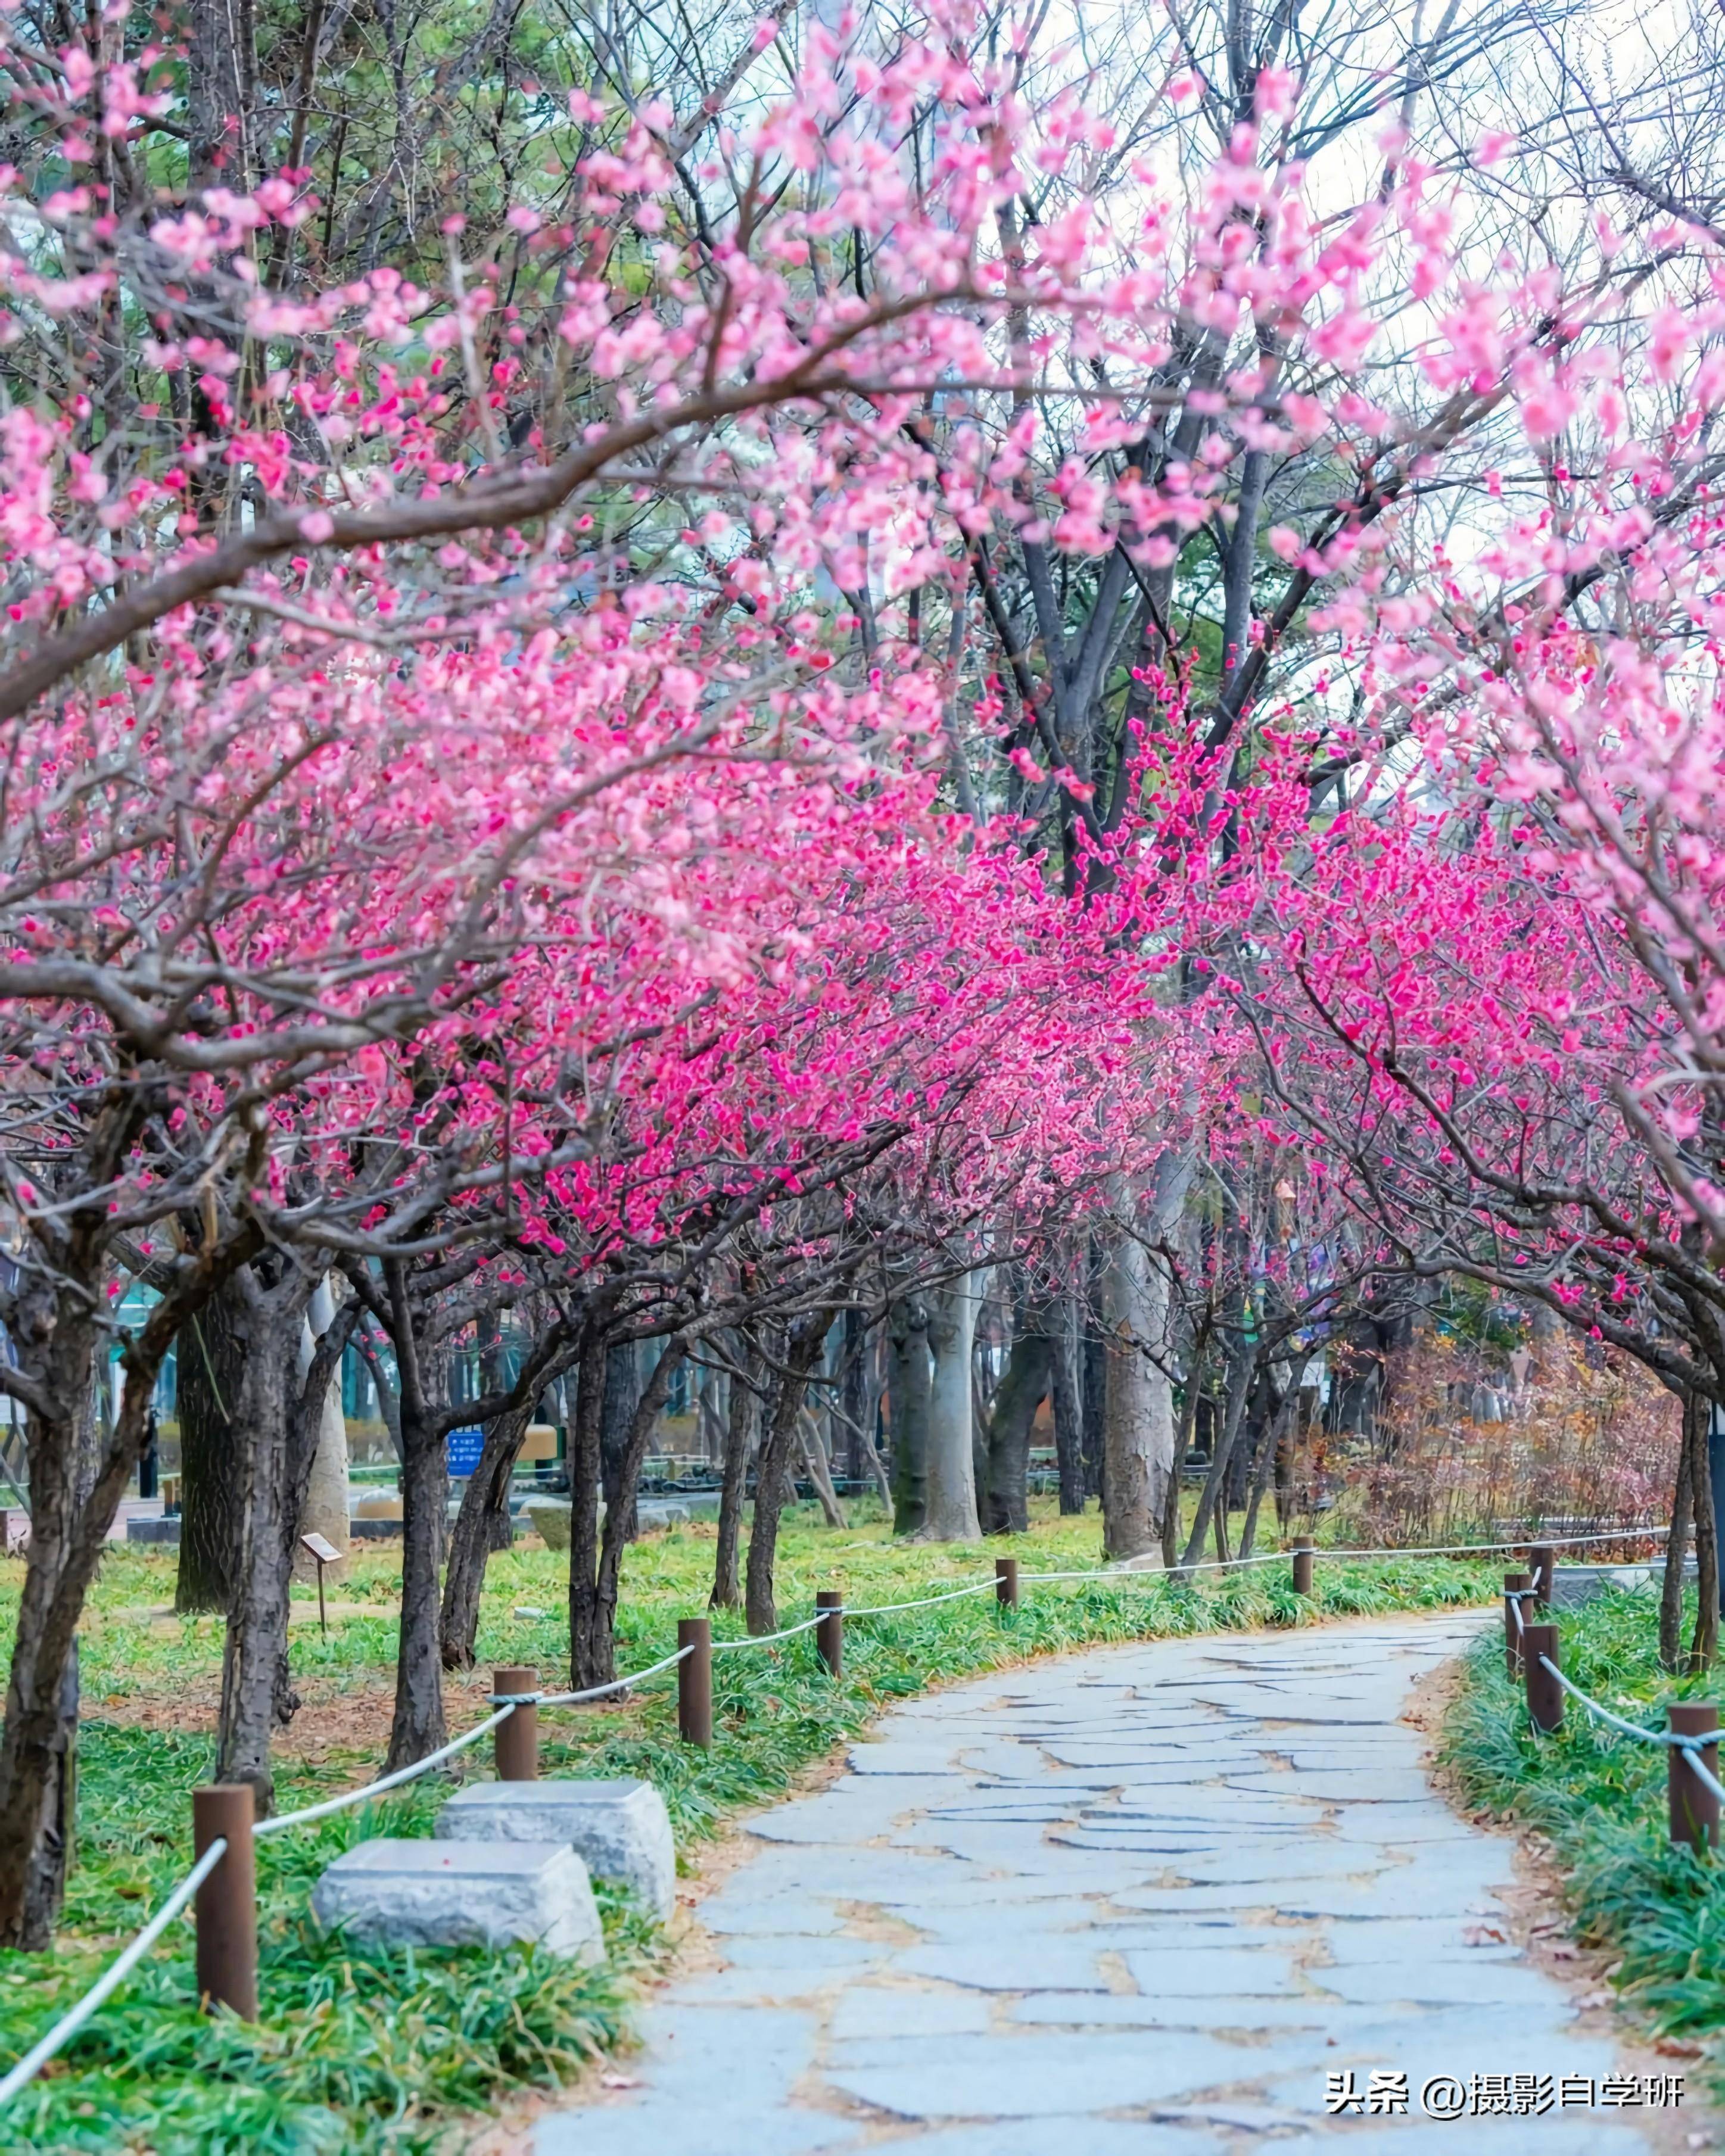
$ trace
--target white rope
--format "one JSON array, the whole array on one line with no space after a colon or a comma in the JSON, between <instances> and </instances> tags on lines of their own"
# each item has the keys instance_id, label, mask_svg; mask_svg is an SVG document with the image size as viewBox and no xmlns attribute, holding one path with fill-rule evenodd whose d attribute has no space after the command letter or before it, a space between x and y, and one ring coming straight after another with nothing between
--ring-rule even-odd
<instances>
[{"instance_id":1,"label":"white rope","mask_svg":"<svg viewBox=\"0 0 1725 2156\"><path fill-rule=\"evenodd\" d=\"M84 1997L26 2053L0 2082L0 2107L18 2094L40 2070L88 2020L123 1982L183 1908L224 1854L228 1844L220 1836L211 1843L185 1879Z\"/></svg>"},{"instance_id":2,"label":"white rope","mask_svg":"<svg viewBox=\"0 0 1725 2156\"><path fill-rule=\"evenodd\" d=\"M952 1590L898 1604L864 1606L853 1609L847 1604L841 1614L859 1618L888 1614L901 1609L914 1609L946 1603L969 1596L998 1590L998 1578L991 1576Z\"/></svg>"},{"instance_id":3,"label":"white rope","mask_svg":"<svg viewBox=\"0 0 1725 2156\"><path fill-rule=\"evenodd\" d=\"M814 1628L829 1612L822 1611L807 1620L768 1635L726 1640L715 1640L711 1643L711 1652L716 1653L766 1647L794 1637Z\"/></svg>"},{"instance_id":4,"label":"white rope","mask_svg":"<svg viewBox=\"0 0 1725 2156\"><path fill-rule=\"evenodd\" d=\"M531 1702L542 1707L570 1706L608 1697L639 1684L680 1663L696 1650L692 1645L681 1648L645 1670L600 1686L567 1693L520 1696L511 1700L511 1705Z\"/></svg>"},{"instance_id":5,"label":"white rope","mask_svg":"<svg viewBox=\"0 0 1725 2156\"><path fill-rule=\"evenodd\" d=\"M260 1838L320 1819L367 1801L418 1778L488 1733L516 1711L511 1702L467 1732L418 1762L357 1789L291 1813L279 1815L258 1823L254 1832Z\"/></svg>"}]
</instances>

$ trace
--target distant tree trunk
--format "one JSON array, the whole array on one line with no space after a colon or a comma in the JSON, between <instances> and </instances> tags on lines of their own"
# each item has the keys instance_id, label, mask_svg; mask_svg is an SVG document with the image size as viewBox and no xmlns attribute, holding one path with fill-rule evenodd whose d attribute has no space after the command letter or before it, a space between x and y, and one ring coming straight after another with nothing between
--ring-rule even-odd
<instances>
[{"instance_id":1,"label":"distant tree trunk","mask_svg":"<svg viewBox=\"0 0 1725 2156\"><path fill-rule=\"evenodd\" d=\"M1086 1496L1106 1503L1104 1487L1106 1467L1106 1406L1107 1350L1102 1331L1086 1312L1080 1334L1079 1349L1084 1487Z\"/></svg>"},{"instance_id":2,"label":"distant tree trunk","mask_svg":"<svg viewBox=\"0 0 1725 2156\"><path fill-rule=\"evenodd\" d=\"M981 1538L974 1476L972 1363L976 1307L976 1276L967 1274L937 1290L929 1299L928 1339L932 1361L927 1437L927 1509L920 1537L931 1541L974 1541Z\"/></svg>"},{"instance_id":3,"label":"distant tree trunk","mask_svg":"<svg viewBox=\"0 0 1725 2156\"><path fill-rule=\"evenodd\" d=\"M919 1532L926 1521L929 1398L931 1388L931 1366L927 1344L927 1312L920 1298L903 1298L892 1304L887 1317L887 1337L890 1358L889 1396L891 1426L895 1535L907 1536Z\"/></svg>"},{"instance_id":4,"label":"distant tree trunk","mask_svg":"<svg viewBox=\"0 0 1725 2156\"><path fill-rule=\"evenodd\" d=\"M753 1446L757 1419L757 1396L748 1379L751 1360L747 1338L738 1335L734 1350L737 1366L729 1380L729 1409L711 1605L732 1609L742 1606L742 1594L739 1568L739 1543L750 1456Z\"/></svg>"},{"instance_id":5,"label":"distant tree trunk","mask_svg":"<svg viewBox=\"0 0 1725 2156\"><path fill-rule=\"evenodd\" d=\"M536 1408L531 1400L492 1419L485 1435L477 1466L467 1483L449 1540L448 1558L440 1614L439 1656L444 1670L466 1670L474 1665L477 1625L488 1555L497 1546L495 1525L500 1517L507 1529L512 1471Z\"/></svg>"},{"instance_id":6,"label":"distant tree trunk","mask_svg":"<svg viewBox=\"0 0 1725 2156\"><path fill-rule=\"evenodd\" d=\"M806 1409L798 1423L803 1460L821 1508L827 1526L843 1530L849 1523L835 1491L818 1427Z\"/></svg>"},{"instance_id":7,"label":"distant tree trunk","mask_svg":"<svg viewBox=\"0 0 1725 2156\"><path fill-rule=\"evenodd\" d=\"M175 1607L181 1614L228 1609L237 1567L243 1509L243 1453L235 1414L244 1373L244 1309L239 1282L229 1281L185 1325L177 1344L177 1411L181 1435L181 1527Z\"/></svg>"},{"instance_id":8,"label":"distant tree trunk","mask_svg":"<svg viewBox=\"0 0 1725 2156\"><path fill-rule=\"evenodd\" d=\"M1080 1367L1081 1333L1076 1299L1068 1293L1056 1301L1051 1333L1050 1383L1059 1482L1059 1511L1064 1517L1081 1515L1085 1506L1083 1401Z\"/></svg>"},{"instance_id":9,"label":"distant tree trunk","mask_svg":"<svg viewBox=\"0 0 1725 2156\"><path fill-rule=\"evenodd\" d=\"M840 1378L837 1403L845 1437L846 1476L855 1485L865 1482L878 1466L867 1425L868 1388L865 1363L867 1329L862 1310L848 1306L843 1315Z\"/></svg>"},{"instance_id":10,"label":"distant tree trunk","mask_svg":"<svg viewBox=\"0 0 1725 2156\"><path fill-rule=\"evenodd\" d=\"M1225 1534L1225 1511L1218 1513L1235 1448L1238 1443L1255 1373L1257 1346L1245 1332L1242 1296L1233 1296L1229 1320L1234 1336L1224 1368L1225 1402L1221 1427L1217 1435L1181 1563L1189 1568L1199 1560L1213 1516L1223 1520Z\"/></svg>"},{"instance_id":11,"label":"distant tree trunk","mask_svg":"<svg viewBox=\"0 0 1725 2156\"><path fill-rule=\"evenodd\" d=\"M777 1535L783 1504L785 1478L809 1375L819 1359L833 1312L821 1310L796 1319L790 1326L780 1360L783 1365L759 1459L754 1510L748 1547L746 1583L746 1618L750 1635L759 1635L778 1629L773 1584Z\"/></svg>"},{"instance_id":12,"label":"distant tree trunk","mask_svg":"<svg viewBox=\"0 0 1725 2156\"><path fill-rule=\"evenodd\" d=\"M589 1658L591 1635L590 1609L599 1554L598 1512L603 1468L602 1446L607 1355L602 1337L595 1328L585 1342L580 1363L574 1423L570 1447L571 1509L569 1599L572 1689L583 1689L609 1681L609 1669L599 1675Z\"/></svg>"}]
</instances>

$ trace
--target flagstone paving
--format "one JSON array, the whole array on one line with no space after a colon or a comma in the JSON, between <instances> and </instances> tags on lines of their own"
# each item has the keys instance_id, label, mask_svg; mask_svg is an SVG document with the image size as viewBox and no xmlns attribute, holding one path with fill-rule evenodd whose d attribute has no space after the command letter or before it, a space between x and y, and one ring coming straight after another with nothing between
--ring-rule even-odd
<instances>
[{"instance_id":1,"label":"flagstone paving","mask_svg":"<svg viewBox=\"0 0 1725 2156\"><path fill-rule=\"evenodd\" d=\"M723 1960L660 1994L625 2095L552 2115L536 2128L534 2156L819 2156L885 2147L913 2156L1224 2156L1260 2148L1378 2156L1409 2143L1478 2156L1636 2156L1651 2145L1635 2110L1594 2107L1440 2121L1421 2114L1422 2092L1439 2076L1529 2076L1577 2100L1618 2068L1609 2046L1579 2030L1569 1997L1509 1943L1493 1895L1512 1879L1510 1845L1459 1819L1425 1779L1419 1732L1399 1719L1414 1679L1458 1650L1479 1619L1455 1615L1097 1650L924 1697L888 1715L832 1786L754 1820L757 1850L700 1908ZM1410 2113L1330 2111L1332 2077L1349 2076L1364 2102L1374 2075L1405 2075Z\"/></svg>"}]
</instances>

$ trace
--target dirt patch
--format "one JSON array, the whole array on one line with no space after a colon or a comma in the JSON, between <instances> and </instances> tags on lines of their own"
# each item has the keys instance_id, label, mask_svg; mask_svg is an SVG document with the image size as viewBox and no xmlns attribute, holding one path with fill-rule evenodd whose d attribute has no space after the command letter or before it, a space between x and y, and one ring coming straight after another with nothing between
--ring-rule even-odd
<instances>
[{"instance_id":1,"label":"dirt patch","mask_svg":"<svg viewBox=\"0 0 1725 2156\"><path fill-rule=\"evenodd\" d=\"M313 1766L359 1753L369 1765L356 1765L356 1784L376 1775L388 1748L394 1707L394 1676L380 1672L373 1678L336 1680L302 1676L295 1683L301 1703L285 1729L277 1732L271 1746L275 1757ZM219 1708L220 1678L186 1683L174 1692L96 1697L85 1702L90 1719L157 1732L207 1736L213 1730ZM471 1727L490 1712L488 1675L469 1683L445 1679L444 1703L449 1735L454 1737Z\"/></svg>"},{"instance_id":2,"label":"dirt patch","mask_svg":"<svg viewBox=\"0 0 1725 2156\"><path fill-rule=\"evenodd\" d=\"M1481 1831L1512 1840L1515 1882L1498 1894L1505 1911L1504 1932L1541 1973L1570 1992L1578 2011L1578 2032L1609 2047L1622 2071L1640 2076L1686 2076L1681 2109L1645 2109L1614 2113L1635 2124L1663 2156L1725 2147L1725 2114L1704 2100L1697 2070L1705 2055L1702 2046L1651 2036L1618 2002L1609 1982L1617 1964L1611 1951L1592 1948L1577 1938L1563 1906L1564 1879L1543 1836L1517 1828L1467 1804L1453 1774L1444 1770L1433 1749L1463 1684L1461 1666L1452 1661L1420 1678L1404 1718L1428 1738L1425 1771L1452 1806Z\"/></svg>"}]
</instances>

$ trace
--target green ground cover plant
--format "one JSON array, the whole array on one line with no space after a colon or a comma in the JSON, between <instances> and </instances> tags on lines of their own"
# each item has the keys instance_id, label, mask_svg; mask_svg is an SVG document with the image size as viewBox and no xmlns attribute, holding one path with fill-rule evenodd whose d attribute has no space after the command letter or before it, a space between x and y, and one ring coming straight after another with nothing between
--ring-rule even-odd
<instances>
[{"instance_id":1,"label":"green ground cover plant","mask_svg":"<svg viewBox=\"0 0 1725 2156\"><path fill-rule=\"evenodd\" d=\"M395 2151L405 2156L458 2146L474 2113L521 2092L565 2085L597 2057L626 2043L634 1981L665 1949L659 1934L619 1896L602 1896L612 1957L603 1971L576 1970L529 1951L367 1952L320 1933L308 1913L315 1880L339 1851L371 1834L424 1834L449 1784L431 1776L400 1794L259 1844L261 2020L251 2026L195 2010L190 1919L183 1921L39 2082L0 2116L0 2150L129 2151L162 2156ZM659 1678L624 1704L542 1715L542 1772L644 1775L664 1794L685 1851L746 1807L768 1801L892 1702L936 1684L1080 1645L1477 1602L1491 1594L1494 1574L1479 1564L1409 1560L1320 1563L1316 1597L1302 1604L1281 1563L1181 1583L1150 1574L1032 1588L1017 1613L999 1613L991 1594L848 1625L843 1681L828 1679L806 1635L774 1649L715 1658L715 1746L704 1754L676 1741L674 1679ZM116 1547L105 1565L83 1643L85 1700L78 1855L61 1940L50 1957L0 1954L0 2062L16 2057L80 1994L190 1864L190 1788L207 1776L222 1643L217 1620L172 1618L173 1558L169 1554ZM285 1809L355 1784L376 1771L387 1738L394 1647L395 1552L363 1552L337 1591L329 1636L297 1623L291 1640L295 1681L337 1737L305 1758L285 1738L277 1789ZM901 1600L990 1574L996 1552L1018 1554L1026 1572L1096 1564L1096 1520L1061 1520L1045 1502L1027 1535L971 1547L894 1544L879 1517L831 1531L809 1510L790 1516L780 1542L780 1622L809 1614L816 1587L840 1585L853 1603ZM451 1690L451 1727L468 1727L484 1713L487 1665L537 1662L548 1684L562 1681L566 1558L532 1543L492 1558L480 1630L480 1672ZM704 1609L712 1561L712 1529L700 1524L648 1537L629 1553L618 1666L644 1667L674 1645L676 1618ZM21 1567L0 1564L0 1633L9 1625ZM490 1773L488 1743L465 1756L467 1773ZM742 1636L738 1618L717 1621L719 1636Z\"/></svg>"},{"instance_id":2,"label":"green ground cover plant","mask_svg":"<svg viewBox=\"0 0 1725 2156\"><path fill-rule=\"evenodd\" d=\"M1507 1678L1501 1636L1493 1632L1468 1652L1461 1686L1446 1717L1440 1753L1468 1803L1548 1838L1579 1936L1616 1957L1613 1981L1625 2002L1657 2033L1702 2041L1711 2057L1709 2076L1717 2087L1725 2031L1725 1862L1668 1843L1666 1750L1613 1732L1567 1701L1563 1729L1546 1737L1531 1730L1522 1687ZM1664 1702L1717 1695L1717 1673L1676 1678L1657 1666L1658 1599L1648 1591L1609 1590L1560 1618L1564 1674L1604 1706L1649 1729L1664 1727Z\"/></svg>"}]
</instances>

